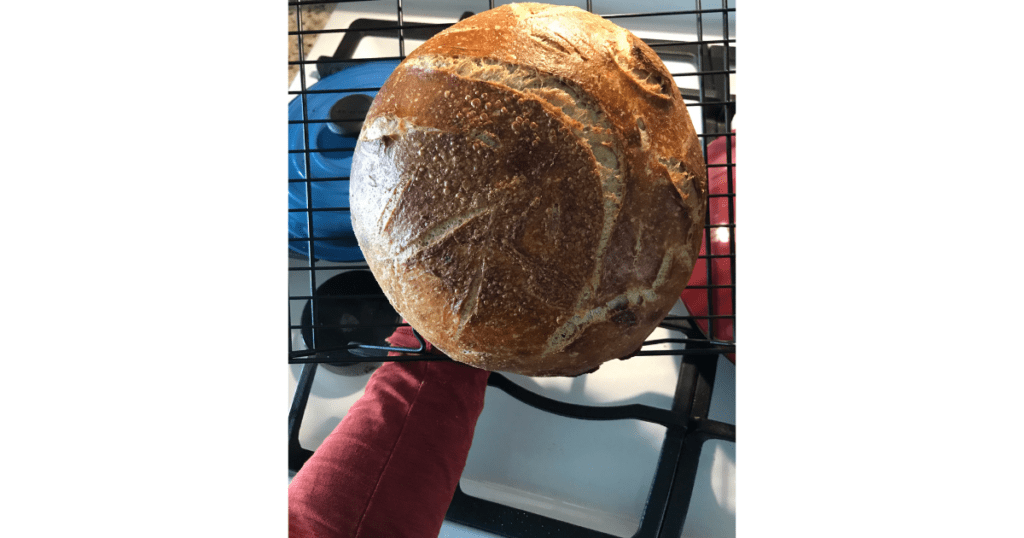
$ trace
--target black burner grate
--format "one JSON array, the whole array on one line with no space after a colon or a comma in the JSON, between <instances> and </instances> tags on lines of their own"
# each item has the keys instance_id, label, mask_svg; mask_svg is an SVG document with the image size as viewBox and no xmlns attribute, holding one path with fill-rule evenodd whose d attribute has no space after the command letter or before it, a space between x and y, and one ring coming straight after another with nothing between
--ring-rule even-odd
<instances>
[{"instance_id":1,"label":"black burner grate","mask_svg":"<svg viewBox=\"0 0 1024 538\"><path fill-rule=\"evenodd\" d=\"M734 352L734 342L708 338L719 333L719 323L735 324L735 204L732 119L735 113L735 97L731 92L729 75L735 73L735 41L728 16L736 10L725 0L716 3L696 1L680 9L625 13L602 10L602 2L586 1L586 9L628 28L631 20L655 18L674 20L685 17L695 22L696 39L687 41L645 40L665 61L695 64L695 73L671 73L677 77L698 77L698 90L681 89L692 116L699 109L702 124L697 126L706 156L710 142L722 138L726 147L724 163L712 164L708 168L725 168L725 189L711 192L712 201L723 201L728 222L706 220L704 252L697 268L706 272L706 284L689 288L706 296L707 315L669 317L661 324L674 338L645 343L645 349L657 343L685 344L684 350L664 351L643 349L633 361L651 355L681 355L681 366L671 410L636 404L623 406L580 406L557 401L524 389L500 374L491 374L489 384L530 406L558 415L587 420L633 419L663 425L666 431L654 480L636 537L680 536L686 518L703 443L711 438L735 442L735 425L707 419L718 362L724 353ZM346 241L332 232L316 234L321 215L344 217L348 207L311 204L318 182L348 182L348 176L289 177L289 186L304 197L304 206L290 208L291 217L304 222L304 233L291 235L289 255L293 259L290 280L301 279L304 292L289 294L289 364L303 364L289 416L289 468L297 471L313 452L300 446L298 434L318 364L339 366L393 360L451 360L424 354L422 346L401 357L387 357L383 339L401 324L377 286L364 280L368 267L361 261L328 261L316 253L326 240ZM407 39L424 40L451 25L406 22L403 0L395 0L394 19L357 19L345 28L303 29L302 12L327 2L290 1L298 28L290 33L303 51L303 42L322 34L343 34L334 54L288 62L298 67L299 90L288 92L301 102L301 118L289 120L290 128L301 126L302 147L289 149L290 157L299 156L305 171L313 170L313 153L344 154L345 148L315 147L310 132L329 123L361 122L366 109L335 107L329 118L310 118L310 101L319 95L377 91L379 86L347 87L343 90L317 90L306 77L306 66L314 63L320 79L371 61L398 61L407 55ZM447 515L448 520L499 535L511 537L561 536L594 537L611 535L470 496L458 489ZM398 39L398 55L353 59L359 43L370 36ZM729 230L726 250L711 247L711 236L718 229ZM451 19L460 19L495 6L493 1L481 1L477 10L451 13ZM728 293L731 309L716 312L715 294ZM727 283L716 280L712 262L727 265ZM292 332L300 332L305 349L295 345ZM715 39L704 39L708 23L722 26L706 32ZM302 316L295 314L301 304Z\"/></svg>"}]
</instances>

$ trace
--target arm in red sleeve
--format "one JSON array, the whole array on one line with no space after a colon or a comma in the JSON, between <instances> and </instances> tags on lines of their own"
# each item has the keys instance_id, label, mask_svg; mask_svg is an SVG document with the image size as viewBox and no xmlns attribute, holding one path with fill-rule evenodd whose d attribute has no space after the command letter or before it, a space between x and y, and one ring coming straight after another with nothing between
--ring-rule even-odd
<instances>
[{"instance_id":1,"label":"arm in red sleeve","mask_svg":"<svg viewBox=\"0 0 1024 538\"><path fill-rule=\"evenodd\" d=\"M294 477L289 487L289 525L291 538L437 537L465 465L477 419L482 410L488 372L453 362L426 361L422 362L387 362L373 373L363 396L350 409L345 417ZM402 328L388 340L395 346L416 345L409 328Z\"/></svg>"}]
</instances>

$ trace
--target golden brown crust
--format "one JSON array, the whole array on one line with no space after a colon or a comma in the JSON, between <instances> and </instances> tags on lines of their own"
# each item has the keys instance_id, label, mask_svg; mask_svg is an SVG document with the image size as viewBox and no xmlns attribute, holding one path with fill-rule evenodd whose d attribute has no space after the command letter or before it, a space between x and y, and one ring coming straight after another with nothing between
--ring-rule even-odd
<instances>
[{"instance_id":1,"label":"golden brown crust","mask_svg":"<svg viewBox=\"0 0 1024 538\"><path fill-rule=\"evenodd\" d=\"M368 114L353 161L351 203L354 229L368 264L397 311L438 348L454 359L482 368L532 375L577 375L635 350L673 306L689 278L699 247L707 196L705 169L695 132L673 79L652 50L627 31L583 10L537 4L511 4L468 18L427 41L402 63L378 94Z\"/></svg>"}]
</instances>

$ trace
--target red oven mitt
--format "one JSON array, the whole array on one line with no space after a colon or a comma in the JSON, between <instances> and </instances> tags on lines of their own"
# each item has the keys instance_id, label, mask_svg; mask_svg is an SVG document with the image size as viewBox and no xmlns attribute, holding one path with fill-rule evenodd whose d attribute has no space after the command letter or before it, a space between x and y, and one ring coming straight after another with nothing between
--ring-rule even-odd
<instances>
[{"instance_id":1,"label":"red oven mitt","mask_svg":"<svg viewBox=\"0 0 1024 538\"><path fill-rule=\"evenodd\" d=\"M342 421L294 477L289 487L289 534L291 538L318 538L437 537L467 459L477 419L482 411L489 372L454 362L417 361L413 362L387 362L373 373L362 397L350 408ZM409 327L400 327L387 341L398 347L417 347L418 343Z\"/></svg>"},{"instance_id":2,"label":"red oven mitt","mask_svg":"<svg viewBox=\"0 0 1024 538\"><path fill-rule=\"evenodd\" d=\"M735 341L733 302L733 288L721 287L712 289L702 288L688 288L682 293L681 298L691 315L697 318L696 323L710 338L727 341ZM708 167L708 185L710 194L736 194L736 137L733 129L731 140L724 136L716 138L707 147L707 163L714 166ZM698 259L687 286L732 286L732 258ZM708 255L708 244L712 255L728 255L732 253L730 246L735 244L735 238L729 238L736 230L727 227L714 229L710 237L705 229L699 255ZM734 203L730 221L728 197L717 196L709 199L709 220L712 225L727 225L735 222L736 208ZM722 317L715 318L713 334L709 329L709 299L714 306L715 314ZM731 362L735 363L735 353L724 354ZM730 172L732 181L731 190L729 183Z\"/></svg>"}]
</instances>

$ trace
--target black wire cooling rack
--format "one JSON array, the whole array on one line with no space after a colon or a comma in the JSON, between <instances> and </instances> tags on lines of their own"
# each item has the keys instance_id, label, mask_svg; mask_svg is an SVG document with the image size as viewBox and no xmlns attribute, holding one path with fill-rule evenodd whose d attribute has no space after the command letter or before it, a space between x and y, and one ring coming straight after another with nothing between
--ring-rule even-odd
<instances>
[{"instance_id":1,"label":"black wire cooling rack","mask_svg":"<svg viewBox=\"0 0 1024 538\"><path fill-rule=\"evenodd\" d=\"M662 2L643 12L612 10L608 2L581 2L549 2L577 5L629 29L632 21L654 18L664 21L677 21L695 31L695 40L644 39L668 65L689 64L696 70L671 73L676 77L697 77L697 89L681 88L681 93L693 117L701 117L697 128L706 156L713 140L725 143L724 161L709 164L709 171L724 169L720 186L709 194L721 218L712 223L710 211L705 226L704 248L696 270L705 273L704 284L689 287L687 291L704 295L707 314L667 317L661 324L673 338L645 342L645 349L666 343L683 344L683 349L666 350L642 349L632 361L651 355L681 356L681 366L670 410L637 404L622 406L585 406L565 403L528 391L497 372L491 374L488 384L533 407L563 416L585 420L633 419L665 426L666 432L650 493L635 537L680 536L690 502L702 446L711 438L735 442L735 425L707 419L718 360L735 350L734 338L715 338L724 324L735 327L735 163L733 159L735 101L729 78L735 71L735 38L729 15L735 13L734 1L702 2ZM425 40L453 23L431 24L405 21L409 8L422 6L426 1L378 0L395 7L387 16L356 19L345 27L303 28L303 12L330 10L337 2L289 1L295 29L288 32L301 57L288 63L298 67L297 88L289 91L302 113L288 121L301 143L289 149L289 157L301 171L288 177L293 202L288 217L301 225L298 233L289 233L290 280L304 291L289 293L289 364L303 364L289 415L289 468L296 472L313 453L300 445L298 434L318 365L344 366L370 362L451 359L425 353L422 337L415 348L391 348L383 340L402 324L369 273L365 262L325 259L323 241L345 241L335 230L322 230L322 218L348 219L348 206L315 204L315 186L328 183L347 188L348 175L311 175L317 152L343 155L352 148L318 147L311 132L324 127L357 129L366 109L341 104L341 98L357 92L376 92L380 86L346 86L344 90L316 88L307 77L307 66L314 63L319 81L333 75L344 76L346 69L374 62L400 61L409 52L406 41ZM560 536L573 537L605 537L611 535L467 495L459 488L445 519L501 536L514 537ZM361 42L368 37L397 39L397 55L354 58ZM303 45L326 34L341 34L340 42L332 54L302 59ZM311 101L327 94L339 97L329 112L311 116ZM473 9L450 14L456 21L496 6L495 1L482 1ZM720 230L727 230L727 239L712 247L711 239ZM656 4L647 0L627 3L638 8ZM719 311L723 292L728 307ZM403 351L402 356L387 356L387 351Z\"/></svg>"}]
</instances>

